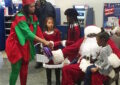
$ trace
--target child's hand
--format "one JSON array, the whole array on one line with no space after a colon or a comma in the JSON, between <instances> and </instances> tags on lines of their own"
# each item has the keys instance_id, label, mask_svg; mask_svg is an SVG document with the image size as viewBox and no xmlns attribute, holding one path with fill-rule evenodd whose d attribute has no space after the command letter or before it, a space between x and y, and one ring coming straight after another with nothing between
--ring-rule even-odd
<instances>
[{"instance_id":1,"label":"child's hand","mask_svg":"<svg viewBox=\"0 0 120 85\"><path fill-rule=\"evenodd\" d=\"M44 45L48 46L51 50L52 49L54 45L53 44L53 43L49 41L45 41Z\"/></svg>"},{"instance_id":2,"label":"child's hand","mask_svg":"<svg viewBox=\"0 0 120 85\"><path fill-rule=\"evenodd\" d=\"M98 70L97 66L96 68L91 68L91 72L93 72L93 73L98 71Z\"/></svg>"}]
</instances>

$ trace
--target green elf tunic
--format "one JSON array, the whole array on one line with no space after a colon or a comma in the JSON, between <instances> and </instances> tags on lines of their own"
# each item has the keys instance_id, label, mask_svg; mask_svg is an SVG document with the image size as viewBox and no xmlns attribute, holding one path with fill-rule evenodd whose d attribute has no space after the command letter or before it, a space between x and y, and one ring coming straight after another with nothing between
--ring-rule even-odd
<instances>
[{"instance_id":1,"label":"green elf tunic","mask_svg":"<svg viewBox=\"0 0 120 85\"><path fill-rule=\"evenodd\" d=\"M35 54L34 41L34 39L35 35L36 35L41 38L44 38L41 30L40 29L37 17L35 15L31 15L30 18L30 24L29 24L25 21L27 20L25 16L21 13L18 13L15 17L15 18L11 26L10 34L6 41L6 51L9 61L13 64L14 64L21 59L25 59L23 60L25 61L29 62L28 61L33 59Z\"/></svg>"}]
</instances>

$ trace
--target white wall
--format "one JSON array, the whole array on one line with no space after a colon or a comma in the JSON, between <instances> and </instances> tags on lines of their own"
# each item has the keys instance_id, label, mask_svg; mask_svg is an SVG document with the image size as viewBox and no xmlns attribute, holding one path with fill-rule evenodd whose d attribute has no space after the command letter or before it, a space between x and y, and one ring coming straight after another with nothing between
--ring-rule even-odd
<instances>
[{"instance_id":1,"label":"white wall","mask_svg":"<svg viewBox=\"0 0 120 85\"><path fill-rule=\"evenodd\" d=\"M100 27L102 27L103 21L103 11L104 3L120 3L120 0L54 0L57 7L61 8L61 20L62 22L60 23L64 24L62 23L66 21L66 17L64 15L64 11L68 8L74 6L72 5L77 5L86 4L90 6L91 7L93 7L95 14L95 24Z\"/></svg>"}]
</instances>

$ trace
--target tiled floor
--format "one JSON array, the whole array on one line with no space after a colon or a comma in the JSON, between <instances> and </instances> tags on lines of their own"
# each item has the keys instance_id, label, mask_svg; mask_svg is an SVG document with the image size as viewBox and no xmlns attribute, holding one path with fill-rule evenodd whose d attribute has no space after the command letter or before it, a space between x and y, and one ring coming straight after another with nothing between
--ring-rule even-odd
<instances>
[{"instance_id":1,"label":"tiled floor","mask_svg":"<svg viewBox=\"0 0 120 85\"><path fill-rule=\"evenodd\" d=\"M35 69L34 67L35 65L35 61L31 62L30 61L29 68L28 78L27 85L46 85L46 72L44 68L39 69ZM4 59L4 64L2 68L1 70L0 68L0 85L9 85L9 76L11 69L10 64L7 59ZM55 85L55 78L54 71L53 69L52 76L52 85ZM20 83L19 78L16 85L20 85Z\"/></svg>"},{"instance_id":2,"label":"tiled floor","mask_svg":"<svg viewBox=\"0 0 120 85\"><path fill-rule=\"evenodd\" d=\"M46 85L46 72L44 68L39 69L35 69L34 67L35 65L35 61L31 61L33 62L30 62L29 66L28 79L27 78L28 82L27 80L27 85ZM10 63L8 62L7 58L4 58L4 64L2 68L1 70L0 68L0 85L9 85L9 76L11 69ZM52 85L55 85L55 78L54 71L52 71ZM20 85L20 82L18 78L17 83L16 85ZM3 56L5 57L6 56L3 52ZM116 85L114 83L111 85ZM120 82L119 83L120 85Z\"/></svg>"},{"instance_id":3,"label":"tiled floor","mask_svg":"<svg viewBox=\"0 0 120 85\"><path fill-rule=\"evenodd\" d=\"M34 59L32 62L31 61L29 65L28 78L27 85L47 85L46 82L47 81L46 78L46 72L45 68L36 69L34 68L36 63ZM6 56L6 54L4 51L0 52L1 53L3 54L2 55L0 54L0 58L2 56L4 59L4 63L2 68L0 70L0 85L9 85L9 76L11 69L10 63L9 62ZM55 85L55 74L54 76L55 73L53 69L52 74L52 85ZM20 85L20 82L18 77L17 84L15 85Z\"/></svg>"}]
</instances>

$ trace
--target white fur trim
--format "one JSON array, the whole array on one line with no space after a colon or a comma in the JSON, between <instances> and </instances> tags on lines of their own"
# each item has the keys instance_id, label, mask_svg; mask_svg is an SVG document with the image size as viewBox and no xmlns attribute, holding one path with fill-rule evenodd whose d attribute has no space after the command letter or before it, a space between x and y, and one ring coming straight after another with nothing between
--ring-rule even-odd
<instances>
[{"instance_id":1,"label":"white fur trim","mask_svg":"<svg viewBox=\"0 0 120 85\"><path fill-rule=\"evenodd\" d=\"M111 78L114 78L115 76L115 71L113 70L107 75Z\"/></svg>"},{"instance_id":2,"label":"white fur trim","mask_svg":"<svg viewBox=\"0 0 120 85\"><path fill-rule=\"evenodd\" d=\"M108 58L109 61L111 65L115 68L119 67L120 65L120 60L116 54L112 53Z\"/></svg>"},{"instance_id":3,"label":"white fur trim","mask_svg":"<svg viewBox=\"0 0 120 85\"><path fill-rule=\"evenodd\" d=\"M49 60L47 56L40 54L36 54L36 62L47 63L49 62Z\"/></svg>"},{"instance_id":4,"label":"white fur trim","mask_svg":"<svg viewBox=\"0 0 120 85\"><path fill-rule=\"evenodd\" d=\"M62 68L63 67L63 63L55 65L51 65L43 63L43 67L46 68L53 69L58 68Z\"/></svg>"},{"instance_id":5,"label":"white fur trim","mask_svg":"<svg viewBox=\"0 0 120 85\"><path fill-rule=\"evenodd\" d=\"M54 64L58 64L63 62L64 61L64 57L61 49L54 51L52 51L53 56L53 60Z\"/></svg>"},{"instance_id":6,"label":"white fur trim","mask_svg":"<svg viewBox=\"0 0 120 85\"><path fill-rule=\"evenodd\" d=\"M88 26L85 28L84 35L85 33L85 37L87 37L87 35L93 33L97 34L101 32L101 28L100 28L96 26Z\"/></svg>"},{"instance_id":7,"label":"white fur trim","mask_svg":"<svg viewBox=\"0 0 120 85\"><path fill-rule=\"evenodd\" d=\"M65 64L70 64L70 60L69 62L68 58L64 58L66 59L62 62Z\"/></svg>"},{"instance_id":8,"label":"white fur trim","mask_svg":"<svg viewBox=\"0 0 120 85\"><path fill-rule=\"evenodd\" d=\"M78 23L74 23L74 26L79 26Z\"/></svg>"},{"instance_id":9,"label":"white fur trim","mask_svg":"<svg viewBox=\"0 0 120 85\"><path fill-rule=\"evenodd\" d=\"M89 63L91 62L85 59L82 59L79 66L82 71L85 72L86 72L87 67L91 65L93 65Z\"/></svg>"},{"instance_id":10,"label":"white fur trim","mask_svg":"<svg viewBox=\"0 0 120 85\"><path fill-rule=\"evenodd\" d=\"M62 40L64 41L61 41L62 46L65 47L66 45L66 40Z\"/></svg>"},{"instance_id":11,"label":"white fur trim","mask_svg":"<svg viewBox=\"0 0 120 85\"><path fill-rule=\"evenodd\" d=\"M45 33L49 35L54 33L54 31L49 31L51 32L45 31Z\"/></svg>"}]
</instances>

